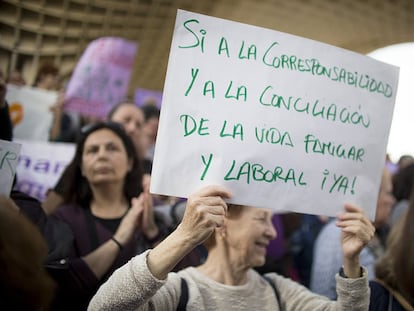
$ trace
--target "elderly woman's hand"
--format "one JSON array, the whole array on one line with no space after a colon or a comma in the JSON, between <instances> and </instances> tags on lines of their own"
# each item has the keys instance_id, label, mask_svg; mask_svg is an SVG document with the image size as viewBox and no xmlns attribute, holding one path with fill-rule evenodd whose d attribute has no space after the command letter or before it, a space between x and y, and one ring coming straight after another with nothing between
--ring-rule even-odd
<instances>
[{"instance_id":1,"label":"elderly woman's hand","mask_svg":"<svg viewBox=\"0 0 414 311\"><path fill-rule=\"evenodd\" d=\"M148 253L147 261L148 267L154 277L161 279L165 279L167 275L186 254L209 237L213 232L216 227L223 225L225 216L227 211L227 205L224 199L230 198L231 194L227 189L221 186L215 186L211 185L205 187L190 195L187 201L186 209L182 220L179 226L165 239L152 250Z\"/></svg>"},{"instance_id":2,"label":"elderly woman's hand","mask_svg":"<svg viewBox=\"0 0 414 311\"><path fill-rule=\"evenodd\" d=\"M345 212L339 215L336 225L342 229L342 249L344 260L344 272L349 277L360 277L359 255L362 250L374 236L375 228L369 219L367 219L362 209L346 203L345 208Z\"/></svg>"},{"instance_id":3,"label":"elderly woman's hand","mask_svg":"<svg viewBox=\"0 0 414 311\"><path fill-rule=\"evenodd\" d=\"M227 210L227 205L224 199L226 198L230 198L231 194L227 189L221 186L210 185L203 188L189 196L184 216L178 228L181 234L189 238L189 239L194 245L198 245L207 239L211 235L215 228L223 225L224 220Z\"/></svg>"}]
</instances>

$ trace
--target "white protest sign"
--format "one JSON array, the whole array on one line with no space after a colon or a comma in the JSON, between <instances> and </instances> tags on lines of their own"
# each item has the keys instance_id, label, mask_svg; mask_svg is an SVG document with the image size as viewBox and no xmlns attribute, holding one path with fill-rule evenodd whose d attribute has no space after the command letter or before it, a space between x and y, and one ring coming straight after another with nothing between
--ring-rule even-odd
<instances>
[{"instance_id":1,"label":"white protest sign","mask_svg":"<svg viewBox=\"0 0 414 311\"><path fill-rule=\"evenodd\" d=\"M151 193L185 197L206 184L224 185L233 192L232 203L314 214L337 215L346 201L364 208L370 219L374 218L381 176L385 161L385 153L397 90L399 69L363 55L307 39L271 30L179 10L177 15L166 78L151 181Z\"/></svg>"},{"instance_id":2,"label":"white protest sign","mask_svg":"<svg viewBox=\"0 0 414 311\"><path fill-rule=\"evenodd\" d=\"M17 167L17 182L14 188L30 195L42 201L44 200L48 190L53 188L59 179L63 171L67 165L72 159L75 151L75 144L50 142L35 141L17 140L22 146Z\"/></svg>"},{"instance_id":3,"label":"white protest sign","mask_svg":"<svg viewBox=\"0 0 414 311\"><path fill-rule=\"evenodd\" d=\"M9 84L7 87L6 99L9 104L9 109L14 126L13 131L13 137L18 139L37 140L47 141L49 138L49 133L52 123L53 115L49 108L56 103L58 93L54 91L49 91L37 88L25 86L21 87Z\"/></svg>"},{"instance_id":4,"label":"white protest sign","mask_svg":"<svg viewBox=\"0 0 414 311\"><path fill-rule=\"evenodd\" d=\"M16 174L16 169L18 158L20 151L21 145L16 143L11 142L2 140L0 140L0 194L4 195L9 196L12 186L15 174Z\"/></svg>"}]
</instances>

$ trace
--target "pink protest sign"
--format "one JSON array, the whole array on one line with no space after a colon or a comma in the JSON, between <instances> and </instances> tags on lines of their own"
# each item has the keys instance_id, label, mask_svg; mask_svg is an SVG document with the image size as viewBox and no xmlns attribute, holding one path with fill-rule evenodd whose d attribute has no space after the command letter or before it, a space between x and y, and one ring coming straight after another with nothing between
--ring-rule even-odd
<instances>
[{"instance_id":1,"label":"pink protest sign","mask_svg":"<svg viewBox=\"0 0 414 311\"><path fill-rule=\"evenodd\" d=\"M120 38L112 37L104 37L92 41L87 47L78 63L68 84L66 95L65 110L78 112L84 115L104 118L108 112L113 106L126 97L128 85L135 56L138 47L137 43Z\"/></svg>"},{"instance_id":2,"label":"pink protest sign","mask_svg":"<svg viewBox=\"0 0 414 311\"><path fill-rule=\"evenodd\" d=\"M159 109L161 108L162 98L162 91L150 90L151 89L138 88L137 90L136 88L134 100L135 104L139 106L143 106L147 104L152 104L156 105Z\"/></svg>"}]
</instances>

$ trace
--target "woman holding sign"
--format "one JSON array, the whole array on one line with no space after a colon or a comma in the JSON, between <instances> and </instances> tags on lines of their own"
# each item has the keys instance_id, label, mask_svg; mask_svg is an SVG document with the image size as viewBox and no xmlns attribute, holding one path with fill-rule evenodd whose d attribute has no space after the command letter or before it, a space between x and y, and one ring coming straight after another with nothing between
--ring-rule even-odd
<instances>
[{"instance_id":1,"label":"woman holding sign","mask_svg":"<svg viewBox=\"0 0 414 311\"><path fill-rule=\"evenodd\" d=\"M226 204L225 200L231 196L228 190L220 186L208 186L190 195L182 222L170 235L153 249L135 257L116 271L100 288L91 301L88 310L250 310L368 310L369 300L369 291L366 270L359 265L359 253L374 235L374 228L361 209L351 205L346 205L344 213L338 216L337 225L342 231L342 251L344 259L344 266L336 277L339 298L336 302L315 294L295 282L274 273L266 274L264 278L251 268L265 264L266 245L277 235L271 221L272 213L271 209ZM209 253L205 263L200 266L187 268L177 273L170 273L175 264L192 249L204 241Z\"/></svg>"}]
</instances>

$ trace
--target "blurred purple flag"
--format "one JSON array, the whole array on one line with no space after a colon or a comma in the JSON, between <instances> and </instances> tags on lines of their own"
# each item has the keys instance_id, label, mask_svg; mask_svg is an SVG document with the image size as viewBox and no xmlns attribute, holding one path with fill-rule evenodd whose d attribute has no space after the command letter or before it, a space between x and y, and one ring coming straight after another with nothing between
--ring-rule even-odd
<instances>
[{"instance_id":1,"label":"blurred purple flag","mask_svg":"<svg viewBox=\"0 0 414 311\"><path fill-rule=\"evenodd\" d=\"M161 108L162 96L162 92L160 91L153 90L141 88L138 88L137 90L136 88L134 100L135 104L141 107L142 106L148 104L152 104L156 105L159 109Z\"/></svg>"},{"instance_id":2,"label":"blurred purple flag","mask_svg":"<svg viewBox=\"0 0 414 311\"><path fill-rule=\"evenodd\" d=\"M114 37L105 37L94 40L90 43L84 52L78 63L68 84L65 103L65 110L78 112L84 115L104 118L111 108L126 97L131 72L135 57L138 47L137 43L120 38Z\"/></svg>"}]
</instances>

